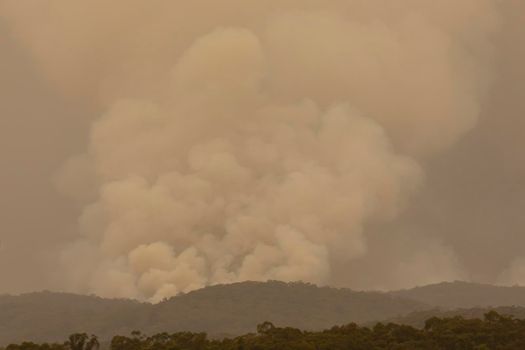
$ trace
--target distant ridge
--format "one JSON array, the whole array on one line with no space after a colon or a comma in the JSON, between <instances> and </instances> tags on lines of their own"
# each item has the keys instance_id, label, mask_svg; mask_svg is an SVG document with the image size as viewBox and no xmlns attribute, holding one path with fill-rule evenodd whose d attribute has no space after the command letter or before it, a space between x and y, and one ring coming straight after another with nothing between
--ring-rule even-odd
<instances>
[{"instance_id":1,"label":"distant ridge","mask_svg":"<svg viewBox=\"0 0 525 350\"><path fill-rule=\"evenodd\" d=\"M108 338L117 333L128 333L134 329L137 319L148 313L150 308L150 304L143 304L133 300L115 299L106 299L94 296L88 296L45 291L12 296L8 295L0 296L0 346L15 342L27 340L36 341L63 341L66 335L78 332L87 332L99 335L102 338Z\"/></svg>"},{"instance_id":2,"label":"distant ridge","mask_svg":"<svg viewBox=\"0 0 525 350\"><path fill-rule=\"evenodd\" d=\"M25 340L38 341L63 341L70 333L83 332L97 334L101 340L106 340L117 334L127 335L133 330L139 330L147 334L182 331L204 331L213 336L235 335L255 331L256 325L265 321L270 321L279 326L287 326L315 330L352 322L370 324L382 320L396 320L400 322L421 324L421 320L457 308L468 309L457 311L463 314L482 315L488 306L525 306L525 287L502 287L462 282L443 283L393 292L358 292L341 288L319 287L311 284L270 281L266 282L244 282L227 285L212 286L174 297L154 305L131 300L111 299L62 293L45 292L24 294L19 296L0 296L0 346ZM511 314L525 315L524 308L505 308ZM467 310L478 306L482 308Z\"/></svg>"},{"instance_id":3,"label":"distant ridge","mask_svg":"<svg viewBox=\"0 0 525 350\"><path fill-rule=\"evenodd\" d=\"M153 306L153 323L169 329L203 330L210 333L231 334L240 334L253 331L256 325L268 320L279 326L291 326L303 329L323 329L334 325L355 322L362 323L385 318L385 315L404 315L409 310L421 310L429 308L422 303L380 292L358 292L347 289L341 289L326 287L318 287L312 284L271 281L272 282L246 282L213 286L175 297ZM186 315L183 319L175 319L171 316L178 313ZM158 327L153 331L161 331Z\"/></svg>"},{"instance_id":4,"label":"distant ridge","mask_svg":"<svg viewBox=\"0 0 525 350\"><path fill-rule=\"evenodd\" d=\"M463 308L485 307L508 306L525 306L525 287L515 286L511 287L497 286L486 284L474 283L458 281L446 282L392 292L390 294L396 296L418 301L422 303L448 309Z\"/></svg>"},{"instance_id":5,"label":"distant ridge","mask_svg":"<svg viewBox=\"0 0 525 350\"><path fill-rule=\"evenodd\" d=\"M132 330L140 330L146 333L185 331L204 331L213 336L234 335L255 331L256 325L265 321L273 321L276 325L297 327L307 329L320 329L352 322L366 322L403 315L407 313L428 308L419 302L377 292L356 292L346 289L323 287L302 283L271 282L245 282L226 285L217 285L177 296L155 305L126 300L111 300L98 297L46 292L26 294L19 296L0 296L0 345L26 340L39 341L60 341L73 332L84 332L96 334L103 340L118 334L128 335Z\"/></svg>"}]
</instances>

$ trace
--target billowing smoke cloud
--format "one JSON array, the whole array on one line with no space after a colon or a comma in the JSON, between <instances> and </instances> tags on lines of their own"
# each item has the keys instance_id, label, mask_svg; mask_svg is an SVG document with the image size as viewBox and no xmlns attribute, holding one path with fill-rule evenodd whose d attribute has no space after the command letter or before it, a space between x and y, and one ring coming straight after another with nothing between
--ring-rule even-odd
<instances>
[{"instance_id":1,"label":"billowing smoke cloud","mask_svg":"<svg viewBox=\"0 0 525 350\"><path fill-rule=\"evenodd\" d=\"M80 219L81 237L62 254L70 289L103 295L157 300L207 285L244 280L303 280L323 284L333 282L332 270L368 253L364 225L371 220L393 219L423 181L420 159L450 147L476 123L482 99L490 82L491 62L490 35L497 29L497 12L490 0L451 1L414 0L400 3L383 0L368 1L284 0L277 1L203 0L187 2L150 1L74 2L68 0L30 1L5 0L0 4L18 38L24 41L47 76L58 87L77 98L96 99L105 112L92 126L88 151L69 160L59 176L59 188L86 204ZM433 246L428 253L417 251L395 272L400 276L408 273L415 283L429 281L424 265L438 269L440 278L459 278L464 275L452 251Z\"/></svg>"}]
</instances>

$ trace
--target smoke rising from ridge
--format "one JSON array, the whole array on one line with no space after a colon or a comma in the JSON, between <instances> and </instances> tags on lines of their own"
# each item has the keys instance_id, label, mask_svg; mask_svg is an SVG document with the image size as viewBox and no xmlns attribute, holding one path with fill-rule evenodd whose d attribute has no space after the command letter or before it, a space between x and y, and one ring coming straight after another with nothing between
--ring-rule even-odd
<instances>
[{"instance_id":1,"label":"smoke rising from ridge","mask_svg":"<svg viewBox=\"0 0 525 350\"><path fill-rule=\"evenodd\" d=\"M103 295L156 300L210 284L247 280L304 280L322 284L334 282L332 271L368 253L364 225L370 220L394 219L423 181L422 159L447 149L475 125L491 77L492 49L489 39L498 26L497 11L491 1L407 1L402 4L383 1L199 1L188 3L125 1L81 3L57 0L42 2L3 1L0 5L17 37L24 42L47 77L61 90L77 98L96 99L104 113L92 125L87 153L69 159L59 175L58 187L85 205L80 221L81 237L62 254L63 264L68 270L68 288ZM412 271L414 266L431 266L434 261L443 266L438 278L455 279L465 275L449 249L434 243L427 253L417 252L409 265L397 274L420 281L421 271Z\"/></svg>"}]
</instances>

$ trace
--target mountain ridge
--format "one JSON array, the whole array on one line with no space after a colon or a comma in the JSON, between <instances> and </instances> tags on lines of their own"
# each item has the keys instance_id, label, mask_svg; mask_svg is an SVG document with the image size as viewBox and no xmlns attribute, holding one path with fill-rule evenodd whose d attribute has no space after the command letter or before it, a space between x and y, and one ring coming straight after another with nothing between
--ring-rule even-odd
<instances>
[{"instance_id":1,"label":"mountain ridge","mask_svg":"<svg viewBox=\"0 0 525 350\"><path fill-rule=\"evenodd\" d=\"M388 292L393 295L418 301L427 304L446 309L465 308L508 306L525 306L525 287L519 286L503 286L480 283L461 281L455 281L451 282L444 282L411 288Z\"/></svg>"},{"instance_id":2,"label":"mountain ridge","mask_svg":"<svg viewBox=\"0 0 525 350\"><path fill-rule=\"evenodd\" d=\"M237 335L255 331L256 325L268 320L279 326L288 326L311 330L317 330L348 323L370 324L384 320L401 320L411 314L416 323L424 316L459 308L496 306L525 306L525 287L503 287L464 282L448 282L390 292L366 291L356 291L345 288L322 287L300 282L254 282L248 281L225 285L216 285L178 295L155 304L125 299L107 299L96 296L47 291L28 293L16 296L10 295L0 296L0 345L27 340L42 342L62 341L70 333L83 332L96 334L103 340L118 334L127 335L135 329L148 334L183 331L206 332L212 336Z\"/></svg>"}]
</instances>

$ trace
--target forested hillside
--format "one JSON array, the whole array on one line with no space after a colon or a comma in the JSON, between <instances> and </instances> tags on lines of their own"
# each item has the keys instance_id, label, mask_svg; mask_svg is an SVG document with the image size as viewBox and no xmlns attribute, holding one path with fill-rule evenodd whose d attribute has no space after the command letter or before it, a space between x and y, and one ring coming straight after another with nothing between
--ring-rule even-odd
<instances>
[{"instance_id":1,"label":"forested hillside","mask_svg":"<svg viewBox=\"0 0 525 350\"><path fill-rule=\"evenodd\" d=\"M112 300L95 297L50 292L34 293L17 296L0 296L0 345L24 341L48 342L61 341L70 334L82 332L98 335L100 340L106 341L115 335L127 335L133 330L139 330L147 334L184 331L205 332L211 337L235 336L255 331L256 325L268 320L280 327L288 326L308 330L317 330L353 322L361 324L374 325L375 321L388 320L421 327L424 320L436 315L445 317L459 315L470 317L480 317L489 309L483 308L472 309L472 305L491 305L498 306L525 305L525 288L506 288L464 283L447 283L391 293L369 292L357 292L346 289L322 287L301 283L265 282L244 282L228 285L219 285L176 296L155 305L127 300ZM497 308L498 312L524 318L525 313L523 308ZM466 309L452 312L446 309L458 306Z\"/></svg>"},{"instance_id":2,"label":"forested hillside","mask_svg":"<svg viewBox=\"0 0 525 350\"><path fill-rule=\"evenodd\" d=\"M393 295L418 301L422 303L448 309L461 308L508 306L525 306L525 288L517 286L511 287L496 286L484 284L472 283L456 281L457 282L445 282L406 290L402 290L389 293Z\"/></svg>"},{"instance_id":3,"label":"forested hillside","mask_svg":"<svg viewBox=\"0 0 525 350\"><path fill-rule=\"evenodd\" d=\"M403 315L410 311L428 309L428 306L418 302L377 292L357 292L349 290L324 287L320 288L310 284L274 282L263 283L253 282L244 282L228 285L214 286L176 297L153 306L151 326L146 329L156 332L164 331L173 332L178 330L203 331L214 334L241 334L253 331L256 325L265 321L270 321L279 326L291 326L303 329L322 329L337 324L345 324L351 322L361 323L389 318L385 315Z\"/></svg>"},{"instance_id":4,"label":"forested hillside","mask_svg":"<svg viewBox=\"0 0 525 350\"><path fill-rule=\"evenodd\" d=\"M118 300L104 299L92 296L83 296L61 293L42 292L13 296L0 296L0 345L24 340L39 341L54 341L61 340L69 334L86 331L97 335L103 339L108 339L115 334L127 334L139 325L143 324L143 318L147 317L150 309L150 305L128 300Z\"/></svg>"},{"instance_id":5,"label":"forested hillside","mask_svg":"<svg viewBox=\"0 0 525 350\"><path fill-rule=\"evenodd\" d=\"M306 329L322 329L333 325L354 322L360 323L393 317L429 308L421 303L377 292L355 292L347 289L321 288L309 284L274 282L261 283L253 282L244 282L228 285L215 286L180 295L155 305L123 300L108 300L96 297L46 292L0 297L0 345L27 340L42 342L58 341L75 332L85 332L98 335L101 340L108 339L117 334L127 334L136 329L151 334L162 332L191 331L197 332L204 331L212 336L237 335L254 331L257 324L270 320L280 326L290 326Z\"/></svg>"}]
</instances>

